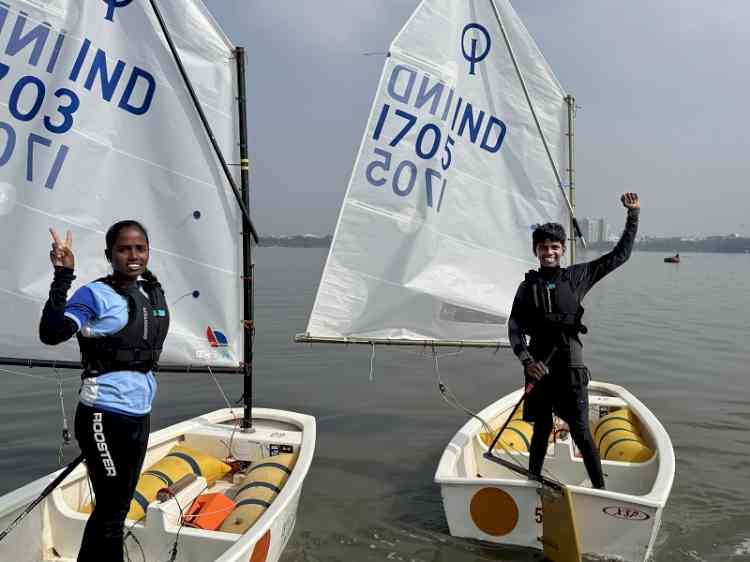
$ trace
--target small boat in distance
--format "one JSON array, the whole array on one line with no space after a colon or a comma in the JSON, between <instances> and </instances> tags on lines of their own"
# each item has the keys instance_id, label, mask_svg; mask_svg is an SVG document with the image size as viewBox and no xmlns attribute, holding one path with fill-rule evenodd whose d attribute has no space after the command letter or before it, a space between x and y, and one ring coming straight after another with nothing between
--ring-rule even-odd
<instances>
[{"instance_id":1,"label":"small boat in distance","mask_svg":"<svg viewBox=\"0 0 750 562\"><path fill-rule=\"evenodd\" d=\"M664 260L665 263L680 263L680 257L679 253L677 253L673 256L665 257Z\"/></svg>"}]
</instances>

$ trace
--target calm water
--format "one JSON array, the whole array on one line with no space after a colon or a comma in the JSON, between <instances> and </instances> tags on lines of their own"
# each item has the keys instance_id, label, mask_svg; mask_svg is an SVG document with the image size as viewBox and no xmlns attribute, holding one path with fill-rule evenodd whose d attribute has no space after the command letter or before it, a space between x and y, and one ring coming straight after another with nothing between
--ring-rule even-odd
<instances>
[{"instance_id":1,"label":"calm water","mask_svg":"<svg viewBox=\"0 0 750 562\"><path fill-rule=\"evenodd\" d=\"M258 250L256 404L302 411L318 417L317 454L304 488L296 530L283 558L284 562L343 561L458 562L541 560L529 551L485 547L449 536L438 489L432 479L442 449L465 420L465 415L444 404L438 393L431 359L414 351L378 350L370 380L370 350L362 346L306 346L292 343L293 334L304 330L325 255L325 250L264 248ZM641 399L661 420L673 439L678 471L655 554L655 561L750 561L750 436L750 352L747 347L750 330L750 255L685 254L681 265L664 264L659 253L635 253L629 262L588 294L586 322L591 330L585 341L588 362L596 378L622 384ZM46 370L13 369L15 376L0 370L0 494L56 469L61 422L57 386ZM439 366L444 380L467 407L476 410L520 385L519 366L508 350L497 353L480 351L444 357ZM225 404L208 375L162 375L153 417L156 428ZM69 419L74 409L78 376L65 372L64 390ZM239 398L241 381L229 375L218 378L232 398ZM65 449L68 461L75 455L74 445Z\"/></svg>"}]
</instances>

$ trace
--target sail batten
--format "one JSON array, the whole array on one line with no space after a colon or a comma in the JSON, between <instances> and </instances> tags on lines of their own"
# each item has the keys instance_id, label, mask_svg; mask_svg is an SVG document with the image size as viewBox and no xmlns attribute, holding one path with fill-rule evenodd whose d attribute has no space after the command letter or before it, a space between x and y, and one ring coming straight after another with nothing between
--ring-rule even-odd
<instances>
[{"instance_id":1,"label":"sail batten","mask_svg":"<svg viewBox=\"0 0 750 562\"><path fill-rule=\"evenodd\" d=\"M567 220L566 200L560 189L550 159L559 167L566 157L567 106L562 88L507 0L496 2L536 109L538 128L490 0L423 0L391 44L351 177L306 332L306 341L373 342L460 345L507 345L507 321L515 291L526 270L535 266L529 236L536 223Z\"/></svg>"}]
</instances>

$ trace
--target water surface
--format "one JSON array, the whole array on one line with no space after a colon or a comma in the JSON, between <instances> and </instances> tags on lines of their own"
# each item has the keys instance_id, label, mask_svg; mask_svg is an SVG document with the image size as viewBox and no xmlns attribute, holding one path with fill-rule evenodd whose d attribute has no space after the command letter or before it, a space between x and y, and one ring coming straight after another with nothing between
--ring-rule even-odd
<instances>
[{"instance_id":1,"label":"water surface","mask_svg":"<svg viewBox=\"0 0 750 562\"><path fill-rule=\"evenodd\" d=\"M257 252L257 318L255 401L260 406L296 410L314 415L318 420L317 453L304 487L297 525L283 562L342 561L461 562L541 560L541 554L504 547L489 547L449 536L434 473L442 450L467 417L440 399L432 358L417 351L378 348L370 381L371 350L365 346L311 346L292 343L294 333L304 331L326 252L321 249L260 248ZM684 254L681 264L664 264L659 253L634 253L630 261L595 287L587 297L585 322L591 331L584 339L586 358L595 378L624 385L656 414L672 437L678 469L654 557L656 561L750 561L750 495L748 487L750 444L750 353L746 347L750 330L750 254ZM12 374L0 370L0 494L56 469L61 423L58 388L51 371L11 367ZM509 351L465 351L439 361L441 376L464 405L475 411L520 385L520 366ZM162 375L153 417L155 429L226 404L210 375ZM68 417L71 423L78 384L76 373L65 372L63 387ZM233 400L241 397L241 378L219 375L220 384ZM66 460L76 455L74 444L65 448Z\"/></svg>"}]
</instances>

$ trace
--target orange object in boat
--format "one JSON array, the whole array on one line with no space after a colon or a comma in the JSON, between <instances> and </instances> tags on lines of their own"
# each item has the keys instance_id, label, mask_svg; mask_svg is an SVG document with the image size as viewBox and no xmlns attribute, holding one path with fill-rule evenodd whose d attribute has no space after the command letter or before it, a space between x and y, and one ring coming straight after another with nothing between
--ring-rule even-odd
<instances>
[{"instance_id":1,"label":"orange object in boat","mask_svg":"<svg viewBox=\"0 0 750 562\"><path fill-rule=\"evenodd\" d=\"M216 530L230 514L235 506L235 502L224 495L220 493L208 493L198 497L183 518L185 524L207 530Z\"/></svg>"}]
</instances>

